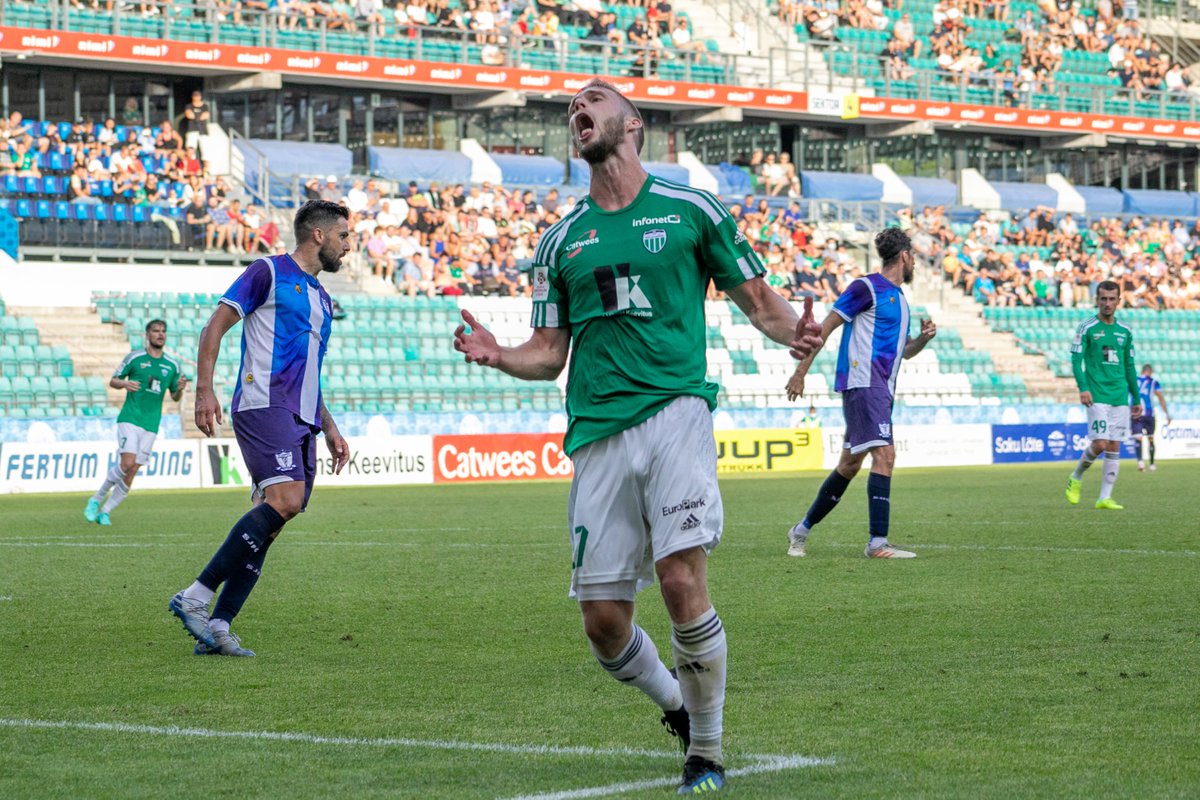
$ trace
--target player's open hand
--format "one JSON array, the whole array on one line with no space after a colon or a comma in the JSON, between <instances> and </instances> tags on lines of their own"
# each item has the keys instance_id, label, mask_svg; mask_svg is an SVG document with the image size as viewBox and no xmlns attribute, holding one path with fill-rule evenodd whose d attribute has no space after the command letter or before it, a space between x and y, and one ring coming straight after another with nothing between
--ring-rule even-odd
<instances>
[{"instance_id":1,"label":"player's open hand","mask_svg":"<svg viewBox=\"0 0 1200 800\"><path fill-rule=\"evenodd\" d=\"M1080 393L1080 403L1086 407L1089 407L1093 405L1092 395L1090 391L1084 391Z\"/></svg>"},{"instance_id":2,"label":"player's open hand","mask_svg":"<svg viewBox=\"0 0 1200 800\"><path fill-rule=\"evenodd\" d=\"M334 473L339 475L349 461L350 453L349 445L345 439L335 427L326 430L325 433L326 442L331 455L334 460Z\"/></svg>"},{"instance_id":3,"label":"player's open hand","mask_svg":"<svg viewBox=\"0 0 1200 800\"><path fill-rule=\"evenodd\" d=\"M140 390L141 386L140 382L128 378L125 382L125 389L129 392L136 392Z\"/></svg>"},{"instance_id":4,"label":"player's open hand","mask_svg":"<svg viewBox=\"0 0 1200 800\"><path fill-rule=\"evenodd\" d=\"M790 355L798 360L803 360L822 347L821 326L815 322L813 311L813 300L810 295L804 299L804 309L796 328L795 335L790 347Z\"/></svg>"},{"instance_id":5,"label":"player's open hand","mask_svg":"<svg viewBox=\"0 0 1200 800\"><path fill-rule=\"evenodd\" d=\"M469 363L476 363L486 366L496 366L499 361L501 350L494 336L468 311L464 309L460 312L465 323L456 328L454 335L454 348L465 355L465 360ZM466 331L469 325L470 331Z\"/></svg>"},{"instance_id":6,"label":"player's open hand","mask_svg":"<svg viewBox=\"0 0 1200 800\"><path fill-rule=\"evenodd\" d=\"M795 372L789 379L786 386L787 397L789 401L794 401L798 398L803 396L805 387L805 375L799 372Z\"/></svg>"},{"instance_id":7,"label":"player's open hand","mask_svg":"<svg viewBox=\"0 0 1200 800\"><path fill-rule=\"evenodd\" d=\"M927 342L935 337L937 332L937 326L930 318L922 318L920 321L920 337Z\"/></svg>"},{"instance_id":8,"label":"player's open hand","mask_svg":"<svg viewBox=\"0 0 1200 800\"><path fill-rule=\"evenodd\" d=\"M223 414L220 404L211 388L198 388L196 394L194 405L194 420L197 428L207 436L213 436L215 431L223 424Z\"/></svg>"}]
</instances>

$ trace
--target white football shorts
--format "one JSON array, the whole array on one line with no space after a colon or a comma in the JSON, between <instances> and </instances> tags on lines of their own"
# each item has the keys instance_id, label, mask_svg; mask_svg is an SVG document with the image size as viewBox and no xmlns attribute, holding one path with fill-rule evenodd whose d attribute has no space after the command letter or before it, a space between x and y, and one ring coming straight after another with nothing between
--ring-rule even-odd
<instances>
[{"instance_id":1,"label":"white football shorts","mask_svg":"<svg viewBox=\"0 0 1200 800\"><path fill-rule=\"evenodd\" d=\"M135 453L135 462L139 465L145 465L149 460L157 434L146 430L128 422L119 422L117 426L119 453Z\"/></svg>"},{"instance_id":2,"label":"white football shorts","mask_svg":"<svg viewBox=\"0 0 1200 800\"><path fill-rule=\"evenodd\" d=\"M1093 403L1087 410L1089 440L1123 441L1129 436L1131 416L1131 411L1128 405L1119 406L1099 403Z\"/></svg>"},{"instance_id":3,"label":"white football shorts","mask_svg":"<svg viewBox=\"0 0 1200 800\"><path fill-rule=\"evenodd\" d=\"M655 562L675 552L702 546L709 553L720 541L724 516L716 472L717 459L711 412L702 397L679 397L652 417L634 427L582 447L573 453L574 471L568 509L572 549L572 572L570 596L582 600L633 600L636 592L654 583Z\"/></svg>"}]
</instances>

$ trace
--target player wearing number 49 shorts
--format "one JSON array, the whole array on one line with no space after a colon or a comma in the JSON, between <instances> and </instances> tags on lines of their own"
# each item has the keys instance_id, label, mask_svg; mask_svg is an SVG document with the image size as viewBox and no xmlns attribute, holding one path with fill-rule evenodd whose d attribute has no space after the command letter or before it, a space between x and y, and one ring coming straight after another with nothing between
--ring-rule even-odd
<instances>
[{"instance_id":1,"label":"player wearing number 49 shorts","mask_svg":"<svg viewBox=\"0 0 1200 800\"><path fill-rule=\"evenodd\" d=\"M1111 496L1119 472L1121 444L1130 435L1130 420L1140 418L1142 410L1134 363L1135 355L1132 330L1114 319L1120 300L1119 286L1110 280L1098 284L1096 298L1098 313L1078 326L1071 349L1073 370L1082 403L1087 409L1089 443L1068 481L1065 498L1073 505L1080 501L1082 476L1102 452L1104 456L1104 469L1097 509L1118 510L1124 509ZM1131 395L1135 399L1131 409L1129 402Z\"/></svg>"}]
</instances>

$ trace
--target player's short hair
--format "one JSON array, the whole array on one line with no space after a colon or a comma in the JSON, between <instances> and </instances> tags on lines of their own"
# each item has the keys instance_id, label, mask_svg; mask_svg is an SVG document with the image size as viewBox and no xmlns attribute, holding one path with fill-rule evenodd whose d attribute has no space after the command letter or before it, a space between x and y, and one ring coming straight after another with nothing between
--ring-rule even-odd
<instances>
[{"instance_id":1,"label":"player's short hair","mask_svg":"<svg viewBox=\"0 0 1200 800\"><path fill-rule=\"evenodd\" d=\"M165 333L167 329L167 325L165 321L161 319L153 319L146 323L145 330L146 333L149 333L151 328L155 326L162 326Z\"/></svg>"},{"instance_id":2,"label":"player's short hair","mask_svg":"<svg viewBox=\"0 0 1200 800\"><path fill-rule=\"evenodd\" d=\"M310 200L300 207L294 218L293 229L297 244L303 243L312 238L312 232L319 228L324 228L335 222L337 218L349 220L349 212L347 208L335 202L323 200Z\"/></svg>"},{"instance_id":3,"label":"player's short hair","mask_svg":"<svg viewBox=\"0 0 1200 800\"><path fill-rule=\"evenodd\" d=\"M639 120L642 124L635 132L634 142L636 150L639 156L644 146L645 136L645 122L638 108L614 85L596 76L578 91L582 92L593 87L601 87L611 91L617 96L626 114Z\"/></svg>"},{"instance_id":4,"label":"player's short hair","mask_svg":"<svg viewBox=\"0 0 1200 800\"><path fill-rule=\"evenodd\" d=\"M910 237L899 228L886 228L877 234L874 241L877 252L885 265L890 264L901 254L912 249L912 243Z\"/></svg>"},{"instance_id":5,"label":"player's short hair","mask_svg":"<svg viewBox=\"0 0 1200 800\"><path fill-rule=\"evenodd\" d=\"M1146 363L1141 368L1142 372L1153 371L1153 367L1150 363Z\"/></svg>"},{"instance_id":6,"label":"player's short hair","mask_svg":"<svg viewBox=\"0 0 1200 800\"><path fill-rule=\"evenodd\" d=\"M1097 286L1097 297L1101 291L1112 291L1120 294L1120 286L1114 281L1107 280L1100 282Z\"/></svg>"}]
</instances>

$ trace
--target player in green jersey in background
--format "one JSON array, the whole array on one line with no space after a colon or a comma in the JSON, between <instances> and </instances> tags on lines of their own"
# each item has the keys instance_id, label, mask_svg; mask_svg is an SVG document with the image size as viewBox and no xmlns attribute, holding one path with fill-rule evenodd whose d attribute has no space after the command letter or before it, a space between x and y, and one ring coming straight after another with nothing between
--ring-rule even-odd
<instances>
[{"instance_id":1,"label":"player in green jersey in background","mask_svg":"<svg viewBox=\"0 0 1200 800\"><path fill-rule=\"evenodd\" d=\"M156 319L147 323L145 330L146 347L133 351L123 360L110 381L110 386L127 392L118 420L119 461L108 473L101 487L88 502L84 512L85 520L106 526L111 525L110 514L125 498L140 467L148 462L160 424L164 395L168 390L176 403L180 400L188 380L181 372L179 362L164 352L167 330L165 321Z\"/></svg>"},{"instance_id":2,"label":"player in green jersey in background","mask_svg":"<svg viewBox=\"0 0 1200 800\"><path fill-rule=\"evenodd\" d=\"M1130 433L1130 419L1139 417L1142 411L1136 373L1132 330L1114 319L1120 296L1119 285L1111 281L1098 283L1096 298L1098 313L1079 325L1071 350L1074 376L1080 392L1080 401L1087 408L1089 444L1068 481L1066 496L1069 503L1079 504L1082 476L1100 454L1104 453L1104 470L1099 498L1094 507L1099 509L1120 510L1124 509L1111 496L1119 471L1121 444ZM1130 409L1130 396L1138 398Z\"/></svg>"},{"instance_id":3,"label":"player in green jersey in background","mask_svg":"<svg viewBox=\"0 0 1200 800\"><path fill-rule=\"evenodd\" d=\"M584 86L570 103L568 125L573 145L591 166L590 192L563 219L543 232L532 262L532 337L520 346L504 347L465 309L454 345L470 361L528 380L554 380L570 360L566 402L568 428L563 445L575 467L568 508L572 553L571 595L580 602L585 632L597 661L613 678L643 691L665 712L663 721L687 748L679 794L719 791L725 780L721 749L727 654L724 628L708 597L706 559L721 537L724 516L717 481L712 415L719 387L707 379L704 301L709 280L733 299L758 329L801 359L821 342L808 301L804 319L763 281L765 269L725 207L709 193L647 175L638 157L644 140L643 120L636 107L612 85L597 79ZM636 590L652 584L656 575L672 624L671 645L677 678L665 667L650 636L633 622Z\"/></svg>"}]
</instances>

